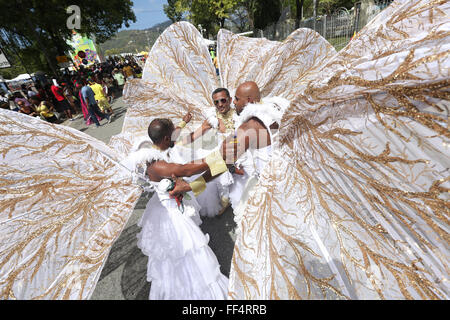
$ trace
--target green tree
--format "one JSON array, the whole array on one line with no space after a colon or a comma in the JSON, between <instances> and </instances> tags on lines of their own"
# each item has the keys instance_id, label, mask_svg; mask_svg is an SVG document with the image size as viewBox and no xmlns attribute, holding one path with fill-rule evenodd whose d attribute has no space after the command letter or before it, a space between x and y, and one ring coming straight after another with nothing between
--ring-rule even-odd
<instances>
[{"instance_id":1,"label":"green tree","mask_svg":"<svg viewBox=\"0 0 450 320\"><path fill-rule=\"evenodd\" d=\"M114 49L109 49L105 51L105 56L109 56L119 54L121 53L121 50L118 48L112 48Z\"/></svg>"},{"instance_id":2,"label":"green tree","mask_svg":"<svg viewBox=\"0 0 450 320\"><path fill-rule=\"evenodd\" d=\"M325 14L330 15L337 11L340 7L341 8L351 9L357 1L355 0L320 0L320 2L318 8L318 13L321 14Z\"/></svg>"},{"instance_id":3,"label":"green tree","mask_svg":"<svg viewBox=\"0 0 450 320\"><path fill-rule=\"evenodd\" d=\"M279 18L281 13L282 3L280 0L239 0L235 9L241 7L245 8L247 15L248 25L251 30L255 31L255 29L264 29L268 25L277 22Z\"/></svg>"},{"instance_id":4,"label":"green tree","mask_svg":"<svg viewBox=\"0 0 450 320\"><path fill-rule=\"evenodd\" d=\"M67 21L70 15L66 11L69 6L73 4L73 0L18 0L14 1L0 0L0 28L3 42L20 50L29 47L37 47L44 55L47 63L52 72L56 74L57 66L56 56L65 54L70 48L65 41L72 37L72 30L67 27ZM81 10L81 29L76 31L83 34L93 35L98 43L104 42L117 32L122 25L129 26L129 22L135 22L136 18L132 10L132 0L78 0L77 4ZM16 41L8 41L13 38Z\"/></svg>"},{"instance_id":5,"label":"green tree","mask_svg":"<svg viewBox=\"0 0 450 320\"><path fill-rule=\"evenodd\" d=\"M341 8L351 9L355 4L358 0L316 0L318 1L310 0L283 0L283 6L290 8L291 15L295 20L297 29L301 20L302 19L309 18L313 16L314 12L314 4L317 4L317 15L323 15L325 14L330 15L334 13Z\"/></svg>"},{"instance_id":6,"label":"green tree","mask_svg":"<svg viewBox=\"0 0 450 320\"><path fill-rule=\"evenodd\" d=\"M258 8L258 0L241 0L240 3L246 10L247 11L248 19L249 26L251 30L255 30L255 15Z\"/></svg>"},{"instance_id":7,"label":"green tree","mask_svg":"<svg viewBox=\"0 0 450 320\"><path fill-rule=\"evenodd\" d=\"M168 3L168 9L164 11L171 20L176 16L172 11L176 12L177 15L186 17L190 22L196 26L201 25L206 31L206 35L214 35L217 33L218 29L223 27L226 19L229 19L231 15L237 7L240 1L238 0L217 0L213 1L209 0L175 0Z\"/></svg>"},{"instance_id":8,"label":"green tree","mask_svg":"<svg viewBox=\"0 0 450 320\"><path fill-rule=\"evenodd\" d=\"M280 17L281 13L282 6L281 1L273 0L259 0L256 5L256 9L254 12L254 27L259 29L263 29L267 26L271 24L276 23Z\"/></svg>"},{"instance_id":9,"label":"green tree","mask_svg":"<svg viewBox=\"0 0 450 320\"><path fill-rule=\"evenodd\" d=\"M299 28L299 24L303 16L303 12L304 0L295 0L296 15L295 16L295 27L296 29Z\"/></svg>"},{"instance_id":10,"label":"green tree","mask_svg":"<svg viewBox=\"0 0 450 320\"><path fill-rule=\"evenodd\" d=\"M173 11L185 17L196 26L201 25L203 30L205 28L208 35L215 35L219 28L223 28L227 19L231 21L236 20L235 24L240 30L248 27L252 30L259 29L263 29L268 25L277 22L281 14L282 4L282 0L217 0L213 1L209 0L172 0L167 6L166 15L173 20ZM241 18L244 12L247 16L247 22Z\"/></svg>"},{"instance_id":11,"label":"green tree","mask_svg":"<svg viewBox=\"0 0 450 320\"><path fill-rule=\"evenodd\" d=\"M162 7L165 9L163 9L166 15L171 21L175 23L176 22L181 21L183 17L183 13L177 10L177 0L167 0L167 4L166 4Z\"/></svg>"}]
</instances>

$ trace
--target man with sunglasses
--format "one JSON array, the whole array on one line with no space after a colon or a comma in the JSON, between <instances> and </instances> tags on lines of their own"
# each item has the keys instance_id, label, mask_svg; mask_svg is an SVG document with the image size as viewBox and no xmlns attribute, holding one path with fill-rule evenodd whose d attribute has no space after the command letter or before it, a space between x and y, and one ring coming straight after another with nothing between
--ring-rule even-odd
<instances>
[{"instance_id":1,"label":"man with sunglasses","mask_svg":"<svg viewBox=\"0 0 450 320\"><path fill-rule=\"evenodd\" d=\"M216 129L220 137L224 138L224 134L228 135L229 134L234 133L234 118L235 110L231 106L232 99L227 88L218 88L212 92L212 97L215 107L216 108L209 108L205 112L207 119L203 122L201 126L190 134L184 137L183 144L188 144L193 142L204 135L209 130L212 128ZM224 139L220 139L221 142Z\"/></svg>"},{"instance_id":2,"label":"man with sunglasses","mask_svg":"<svg viewBox=\"0 0 450 320\"><path fill-rule=\"evenodd\" d=\"M232 99L229 92L226 88L218 88L213 91L212 96L215 108L208 108L205 112L206 119L199 128L183 138L183 145L189 144L202 137L211 129L215 128L214 136L206 139L202 141L202 149L212 141L214 145L220 145L227 136L234 134L235 128L234 124L235 116L235 111L231 106ZM198 199L203 208L200 214L211 217L222 214L230 206L229 191L228 185L233 181L228 172L226 175L221 174L219 179L215 179L212 184L208 184L208 191L201 194ZM208 140L214 138L210 141Z\"/></svg>"},{"instance_id":3,"label":"man with sunglasses","mask_svg":"<svg viewBox=\"0 0 450 320\"><path fill-rule=\"evenodd\" d=\"M260 90L255 82L247 81L240 85L236 90L234 102L236 113L239 116L234 124L237 129L234 135L228 136L217 151L209 155L205 160L209 168L204 174L189 184L181 179L177 180L175 188L170 193L173 197L184 192L193 191L196 196L200 195L206 188L206 183L221 175L228 170L232 172L235 167L242 165L245 174L241 177L233 175L234 181L230 191L230 196L235 216L238 226L243 213L242 209L262 171L270 159L272 152L272 144L276 139L281 122L281 118L284 112L289 105L289 101L280 97L261 98Z\"/></svg>"}]
</instances>

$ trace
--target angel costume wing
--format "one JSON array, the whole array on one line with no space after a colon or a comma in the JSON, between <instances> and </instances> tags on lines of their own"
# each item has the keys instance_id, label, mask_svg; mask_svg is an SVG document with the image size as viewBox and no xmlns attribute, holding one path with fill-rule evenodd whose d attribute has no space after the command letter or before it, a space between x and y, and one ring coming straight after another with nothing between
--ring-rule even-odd
<instances>
[{"instance_id":1,"label":"angel costume wing","mask_svg":"<svg viewBox=\"0 0 450 320\"><path fill-rule=\"evenodd\" d=\"M229 297L240 299L297 299L448 298L448 170L449 30L447 1L402 1L395 2L370 23L348 46L336 55L329 44L312 31L300 30L283 43L240 38L224 31L219 36L219 62L222 75L221 85L233 90L241 80L256 80L265 95L279 95L293 100L283 119L278 146L247 203L234 250L230 275ZM184 21L172 26L161 35L147 59L143 79L127 82L124 99L129 104L122 133L111 139L110 147L78 131L0 109L1 194L0 293L2 298L37 299L89 299L111 246L125 224L140 194L127 171L117 163L146 132L151 117L170 117L176 121L188 110L201 121L203 105L212 106L210 94L219 84L207 51L197 30ZM261 41L257 52L252 46L242 46L247 41ZM308 51L306 44L317 49Z\"/></svg>"},{"instance_id":2,"label":"angel costume wing","mask_svg":"<svg viewBox=\"0 0 450 320\"><path fill-rule=\"evenodd\" d=\"M110 145L126 156L138 137L148 136L147 132L148 126L153 118L169 118L175 123L180 120L189 110L194 118L185 129L193 130L195 121L205 121L203 114L205 108L213 106L211 94L219 85L215 70L207 47L204 43L203 38L199 32L192 24L185 22L179 22L167 28L157 40L150 51L144 67L142 79L137 79L127 82L124 89L124 100L127 105L127 110L121 134L111 137Z\"/></svg>"},{"instance_id":3,"label":"angel costume wing","mask_svg":"<svg viewBox=\"0 0 450 320\"><path fill-rule=\"evenodd\" d=\"M264 38L252 38L236 35L225 29L220 30L217 37L218 59L222 86L228 88L232 93L242 83L246 81L253 81L257 83L262 97L271 96L280 96L291 101L298 92L298 86L303 83L307 83L309 79L315 77L317 71L323 67L324 63L335 55L336 51L332 45L319 34L311 29L302 28L296 30L282 42L268 40Z\"/></svg>"},{"instance_id":4,"label":"angel costume wing","mask_svg":"<svg viewBox=\"0 0 450 320\"><path fill-rule=\"evenodd\" d=\"M341 51L322 66L313 79L294 85L298 93L284 115L277 148L247 203L235 246L230 274L229 297L233 299L449 299L449 293L449 147L448 119L450 88L450 2L443 0L420 1L412 0L396 1L373 20Z\"/></svg>"},{"instance_id":5,"label":"angel costume wing","mask_svg":"<svg viewBox=\"0 0 450 320\"><path fill-rule=\"evenodd\" d=\"M333 47L317 33L308 29L299 29L283 42L271 41L264 39L256 39L235 35L226 30L221 30L218 35L218 59L220 67L220 82L217 77L208 50L200 33L193 25L187 22L178 22L167 28L157 40L152 48L146 61L142 79L136 79L127 83L124 90L124 99L128 107L121 134L111 137L110 145L123 154L127 154L138 137L147 136L147 128L152 119L158 117L169 118L178 122L188 110L193 116L193 120L184 131L191 131L199 125L198 121L203 121L207 118L208 108L213 107L212 92L219 87L225 87L232 93L243 80L256 80L264 95L281 95L287 98L294 98L296 91L295 84L307 80L324 62L336 53Z\"/></svg>"},{"instance_id":6,"label":"angel costume wing","mask_svg":"<svg viewBox=\"0 0 450 320\"><path fill-rule=\"evenodd\" d=\"M118 238L132 212L141 192L139 187L132 183L130 173L118 164L119 154L103 143L77 130L64 126L51 124L26 115L1 109L0 116L0 299L90 299L113 242Z\"/></svg>"}]
</instances>

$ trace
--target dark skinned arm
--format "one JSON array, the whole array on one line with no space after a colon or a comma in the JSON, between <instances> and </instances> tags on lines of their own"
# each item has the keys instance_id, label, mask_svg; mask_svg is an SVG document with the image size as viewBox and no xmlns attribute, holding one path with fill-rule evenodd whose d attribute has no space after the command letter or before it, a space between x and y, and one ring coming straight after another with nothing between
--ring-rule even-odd
<instances>
[{"instance_id":1,"label":"dark skinned arm","mask_svg":"<svg viewBox=\"0 0 450 320\"><path fill-rule=\"evenodd\" d=\"M177 126L172 134L172 141L176 141L178 138L183 128ZM184 116L183 116L182 120L186 122L186 124L189 123L192 118L192 116L189 112Z\"/></svg>"},{"instance_id":2,"label":"dark skinned arm","mask_svg":"<svg viewBox=\"0 0 450 320\"><path fill-rule=\"evenodd\" d=\"M262 141L270 135L262 122L257 119L253 118L241 125L237 131L236 135L236 139L232 136L227 137L222 146L222 156L229 167L235 163L239 157L245 153L250 147L255 148L261 148L270 145L270 138ZM170 193L170 195L175 196L192 190L191 186L188 183L181 179L177 179L175 188ZM208 166L207 171L202 176L207 183L216 177L212 176ZM171 178L180 177L174 174ZM259 136L258 132L262 132Z\"/></svg>"},{"instance_id":3,"label":"dark skinned arm","mask_svg":"<svg viewBox=\"0 0 450 320\"><path fill-rule=\"evenodd\" d=\"M190 133L191 134L185 136L183 140L183 144L188 144L193 142L197 139L205 134L207 130L208 130L211 128L210 124L206 121L204 121L201 126L194 131Z\"/></svg>"},{"instance_id":4,"label":"dark skinned arm","mask_svg":"<svg viewBox=\"0 0 450 320\"><path fill-rule=\"evenodd\" d=\"M174 175L180 177L187 177L204 172L206 170L208 170L208 164L204 161L197 161L182 165L173 163L168 163L164 161L155 161L147 166L147 175L149 176L150 180L158 182L163 179L172 177Z\"/></svg>"}]
</instances>

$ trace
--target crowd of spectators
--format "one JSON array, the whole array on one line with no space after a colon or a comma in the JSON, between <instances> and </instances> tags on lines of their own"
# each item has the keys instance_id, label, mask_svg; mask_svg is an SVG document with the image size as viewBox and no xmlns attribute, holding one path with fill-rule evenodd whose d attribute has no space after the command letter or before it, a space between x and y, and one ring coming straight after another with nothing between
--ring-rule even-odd
<instances>
[{"instance_id":1,"label":"crowd of spectators","mask_svg":"<svg viewBox=\"0 0 450 320\"><path fill-rule=\"evenodd\" d=\"M91 114L83 109L85 102L81 90L85 81L94 90L97 103L102 113L112 115L111 102L121 96L123 88L126 82L134 78L140 78L142 74L141 62L130 55L125 57L113 57L102 63L97 63L87 67L82 65L75 71L65 71L58 77L51 79L45 82L33 83L27 85L23 84L20 90L13 92L0 92L0 108L9 109L32 116L37 116L46 121L54 123L59 123L68 119L73 120L76 115L82 113L87 125L98 122L91 119Z\"/></svg>"}]
</instances>

